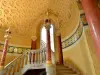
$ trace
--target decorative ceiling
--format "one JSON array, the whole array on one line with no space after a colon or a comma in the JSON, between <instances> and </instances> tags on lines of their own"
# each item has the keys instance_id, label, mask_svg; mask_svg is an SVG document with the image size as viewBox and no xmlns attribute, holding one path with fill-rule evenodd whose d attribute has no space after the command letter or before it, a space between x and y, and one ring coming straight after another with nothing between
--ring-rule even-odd
<instances>
[{"instance_id":1,"label":"decorative ceiling","mask_svg":"<svg viewBox=\"0 0 100 75\"><path fill-rule=\"evenodd\" d=\"M7 29L10 25L11 27L12 35L16 35L26 37L31 37L32 35L36 35L36 31L38 30L39 23L35 23L37 22L41 22L37 20L39 20L39 18L44 19L44 17L39 17L43 15L46 16L46 12L49 11L49 16L52 16L53 15L58 19L59 23L59 27L62 28L66 25L67 25L68 22L72 16L71 14L76 11L73 9L76 7L75 2L76 4L75 0L0 0L0 29L6 30L4 29ZM69 25L68 27L70 27ZM75 27L74 25L73 27ZM71 30L73 30L72 28Z\"/></svg>"}]
</instances>

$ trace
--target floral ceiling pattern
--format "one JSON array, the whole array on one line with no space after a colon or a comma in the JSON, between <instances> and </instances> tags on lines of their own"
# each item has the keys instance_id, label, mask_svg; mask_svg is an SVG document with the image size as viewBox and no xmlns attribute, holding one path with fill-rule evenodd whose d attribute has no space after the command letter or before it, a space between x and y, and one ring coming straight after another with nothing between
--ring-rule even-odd
<instances>
[{"instance_id":1,"label":"floral ceiling pattern","mask_svg":"<svg viewBox=\"0 0 100 75\"><path fill-rule=\"evenodd\" d=\"M42 15L46 16L46 13L49 9L49 16L52 16L52 13L59 21L59 27L63 28L63 27L68 24L67 23L72 16L71 14L74 12L74 13L77 12L75 9L77 6L76 2L74 1L76 0L0 0L0 29L6 30L4 29L6 29L10 26L11 26L11 30L13 35L23 36L27 37L31 37L31 36L36 34L36 31L39 25L40 24L34 23L39 21L36 21L40 18L44 19L44 17L39 17ZM70 28L70 25L67 27Z\"/></svg>"}]
</instances>

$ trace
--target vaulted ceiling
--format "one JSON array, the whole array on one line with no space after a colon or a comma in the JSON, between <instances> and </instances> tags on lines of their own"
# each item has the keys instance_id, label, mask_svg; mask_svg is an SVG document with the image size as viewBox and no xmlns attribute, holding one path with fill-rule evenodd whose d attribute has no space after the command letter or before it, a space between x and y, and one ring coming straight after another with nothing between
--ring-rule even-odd
<instances>
[{"instance_id":1,"label":"vaulted ceiling","mask_svg":"<svg viewBox=\"0 0 100 75\"><path fill-rule=\"evenodd\" d=\"M76 4L75 0L0 0L0 29L4 30L8 28L10 26L11 26L11 30L13 35L16 35L26 37L31 37L32 35L36 35L36 31L39 29L37 29L46 16L46 12L48 11L49 12L49 16L55 21L53 22L59 22L58 26L56 26L62 28L66 25L68 26L68 30L70 28L71 32L75 26L73 23L73 26L67 25L68 22L72 16L72 15L70 14L75 13Z\"/></svg>"}]
</instances>

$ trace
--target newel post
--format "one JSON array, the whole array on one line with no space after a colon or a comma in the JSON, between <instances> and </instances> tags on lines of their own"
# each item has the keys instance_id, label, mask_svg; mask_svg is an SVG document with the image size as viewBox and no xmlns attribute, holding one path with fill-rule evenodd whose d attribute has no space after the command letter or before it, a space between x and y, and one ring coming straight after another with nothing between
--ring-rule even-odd
<instances>
[{"instance_id":1,"label":"newel post","mask_svg":"<svg viewBox=\"0 0 100 75\"><path fill-rule=\"evenodd\" d=\"M10 34L11 34L10 28L8 28L5 33L4 39L5 37L5 42L2 54L0 61L0 75L3 75L4 66L5 62L6 56L8 45L9 39L11 38Z\"/></svg>"}]
</instances>

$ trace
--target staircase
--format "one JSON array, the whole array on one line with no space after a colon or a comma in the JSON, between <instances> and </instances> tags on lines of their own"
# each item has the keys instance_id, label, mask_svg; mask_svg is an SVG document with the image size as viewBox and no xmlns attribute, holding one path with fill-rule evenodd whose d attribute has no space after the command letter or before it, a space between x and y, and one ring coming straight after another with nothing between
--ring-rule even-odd
<instances>
[{"instance_id":1,"label":"staircase","mask_svg":"<svg viewBox=\"0 0 100 75\"><path fill-rule=\"evenodd\" d=\"M56 75L83 75L79 73L71 68L67 66L61 65L56 65Z\"/></svg>"},{"instance_id":2,"label":"staircase","mask_svg":"<svg viewBox=\"0 0 100 75\"><path fill-rule=\"evenodd\" d=\"M80 71L76 71L75 68L74 66L74 69L71 67L67 65L68 66L66 66L59 64L56 65L55 63L55 59L54 59L55 57L53 52L51 53L52 59L52 66L46 66L46 53L45 49L40 49L42 50L31 50L24 53L20 56L12 61L4 67L4 69L0 71L0 75L34 75L32 74L37 75L83 75L78 72Z\"/></svg>"}]
</instances>

